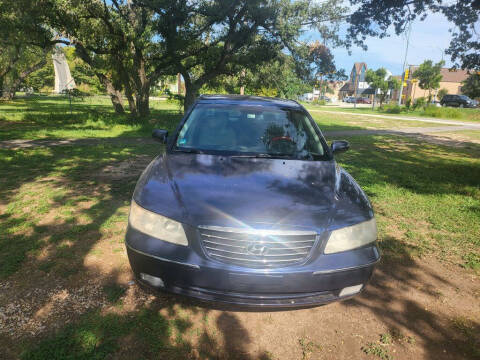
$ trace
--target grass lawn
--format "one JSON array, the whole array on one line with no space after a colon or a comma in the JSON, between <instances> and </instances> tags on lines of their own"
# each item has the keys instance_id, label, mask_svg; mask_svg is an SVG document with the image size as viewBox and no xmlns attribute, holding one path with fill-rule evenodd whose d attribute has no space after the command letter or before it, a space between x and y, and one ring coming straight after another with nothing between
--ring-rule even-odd
<instances>
[{"instance_id":1,"label":"grass lawn","mask_svg":"<svg viewBox=\"0 0 480 360\"><path fill-rule=\"evenodd\" d=\"M374 110L370 107L359 107L355 108L351 107L335 106L319 106L308 104L303 104L307 109L312 110L318 109L331 111L348 112L363 114L373 114L389 116L395 116L437 118L442 118L450 120L454 120L470 122L480 122L480 109L454 108L433 108L435 109L425 111L422 109L403 111L399 113L390 113L384 110L377 108Z\"/></svg>"},{"instance_id":2,"label":"grass lawn","mask_svg":"<svg viewBox=\"0 0 480 360\"><path fill-rule=\"evenodd\" d=\"M438 124L433 124L417 121L402 120L383 118L376 118L365 116L351 116L347 114L334 114L311 111L310 113L315 120L319 125L320 129L325 132L330 131L352 130L371 129L397 129L413 127L428 127L435 126ZM451 125L443 124L440 126L449 126Z\"/></svg>"},{"instance_id":3,"label":"grass lawn","mask_svg":"<svg viewBox=\"0 0 480 360\"><path fill-rule=\"evenodd\" d=\"M111 137L128 136L150 136L152 129L156 127L172 130L182 115L177 104L159 100L151 100L151 115L139 123L132 120L128 115L118 115L114 113L112 105L108 97L86 97L83 101L78 99L72 103L72 114L70 111L69 98L61 96L34 96L36 97L21 98L8 102L0 102L0 140L19 139L64 138Z\"/></svg>"},{"instance_id":4,"label":"grass lawn","mask_svg":"<svg viewBox=\"0 0 480 360\"><path fill-rule=\"evenodd\" d=\"M353 300L312 309L272 313L245 313L219 310L179 297L164 295L154 296L129 283L131 275L123 243L130 199L138 176L151 159L163 149L158 145L111 145L42 147L16 150L0 149L0 290L0 348L6 358L39 359L97 359L112 358L207 359L214 358L255 359L332 358L366 358L371 354L387 359L440 358L447 352L451 358L474 359L480 356L479 330L480 261L480 145L472 144L462 148L449 147L397 136L357 136L348 138L352 149L336 159L351 173L367 193L375 209L379 228L379 243L384 256L380 267L366 292ZM45 112L45 123L26 120L31 128L21 125L33 107L25 100L0 106L0 114L19 112L3 122L3 138L16 138L22 133L36 138L35 131L52 119L53 125L42 135L60 137L147 135L149 126L137 129L127 124L116 125L108 106L77 104L76 127L67 129L61 124L66 114L47 110L63 100L48 98L37 103L36 113ZM315 116L324 130L356 127L346 117ZM159 122L172 130L179 116L173 105L154 109L153 114L163 115ZM80 114L94 114L97 108L103 119L84 126Z\"/></svg>"},{"instance_id":5,"label":"grass lawn","mask_svg":"<svg viewBox=\"0 0 480 360\"><path fill-rule=\"evenodd\" d=\"M77 99L73 102L71 115L68 98L57 96L20 98L10 102L0 102L0 140L56 138L98 138L150 136L152 128L162 128L173 131L182 114L177 104L158 100L151 100L151 115L140 123L135 122L126 115L120 116L114 113L110 101L107 97L87 97L82 101ZM323 131L332 131L362 129L393 129L407 127L423 127L429 125L421 122L387 119L374 119L366 117L351 117L342 114L334 115L312 111L312 115L319 124Z\"/></svg>"}]
</instances>

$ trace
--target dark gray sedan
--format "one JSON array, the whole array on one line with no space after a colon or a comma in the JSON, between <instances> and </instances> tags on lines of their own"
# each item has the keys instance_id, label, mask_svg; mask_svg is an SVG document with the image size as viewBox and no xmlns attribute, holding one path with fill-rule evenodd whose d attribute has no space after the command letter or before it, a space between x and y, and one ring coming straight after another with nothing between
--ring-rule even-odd
<instances>
[{"instance_id":1,"label":"dark gray sedan","mask_svg":"<svg viewBox=\"0 0 480 360\"><path fill-rule=\"evenodd\" d=\"M256 307L294 307L315 305L350 297L360 292L366 285L380 256L376 244L377 230L373 210L367 197L352 177L335 162L334 155L348 149L347 141L334 141L329 148L318 127L306 110L295 101L247 96L201 96L186 115L175 132L169 136L165 130L155 130L154 137L166 145L166 151L153 160L140 177L133 196L126 239L126 245L131 266L137 279L148 286L200 299Z\"/></svg>"}]
</instances>

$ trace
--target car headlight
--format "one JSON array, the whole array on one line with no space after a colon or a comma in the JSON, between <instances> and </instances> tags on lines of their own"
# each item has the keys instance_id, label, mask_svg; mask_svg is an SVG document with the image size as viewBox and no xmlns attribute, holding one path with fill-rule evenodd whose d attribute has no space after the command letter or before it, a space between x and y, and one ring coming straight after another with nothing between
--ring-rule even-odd
<instances>
[{"instance_id":1,"label":"car headlight","mask_svg":"<svg viewBox=\"0 0 480 360\"><path fill-rule=\"evenodd\" d=\"M182 224L173 220L140 207L136 202L132 200L129 217L129 222L130 226L143 233L162 240L179 245L187 246L188 243Z\"/></svg>"},{"instance_id":2,"label":"car headlight","mask_svg":"<svg viewBox=\"0 0 480 360\"><path fill-rule=\"evenodd\" d=\"M354 249L366 245L375 241L377 236L377 230L375 218L355 225L332 231L324 251L325 254L330 254Z\"/></svg>"}]
</instances>

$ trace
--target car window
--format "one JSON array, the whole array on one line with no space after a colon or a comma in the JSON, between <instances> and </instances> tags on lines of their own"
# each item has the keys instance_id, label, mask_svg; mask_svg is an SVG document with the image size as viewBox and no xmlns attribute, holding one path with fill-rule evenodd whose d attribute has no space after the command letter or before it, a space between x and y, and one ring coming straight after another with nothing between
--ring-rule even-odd
<instances>
[{"instance_id":1,"label":"car window","mask_svg":"<svg viewBox=\"0 0 480 360\"><path fill-rule=\"evenodd\" d=\"M180 130L175 143L176 148L183 149L187 148L204 151L238 153L280 155L300 159L307 159L327 155L326 145L304 111L272 107L203 104L197 104Z\"/></svg>"}]
</instances>

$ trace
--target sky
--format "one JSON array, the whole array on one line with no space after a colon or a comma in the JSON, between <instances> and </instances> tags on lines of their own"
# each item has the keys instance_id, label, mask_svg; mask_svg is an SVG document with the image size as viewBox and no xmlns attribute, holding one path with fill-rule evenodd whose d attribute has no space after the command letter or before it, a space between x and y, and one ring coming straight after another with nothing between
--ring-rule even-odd
<instances>
[{"instance_id":1,"label":"sky","mask_svg":"<svg viewBox=\"0 0 480 360\"><path fill-rule=\"evenodd\" d=\"M346 49L337 48L332 50L337 68L344 68L349 75L354 62L365 62L368 68L375 69L384 67L390 71L395 75L401 74L405 54L406 40L405 35L396 36L392 28L390 32L391 36L383 39L373 38L368 38L366 42L368 48L367 52L355 46L350 57ZM428 59L432 60L435 62L442 60L442 54L447 67L452 65L449 56L443 54L444 50L448 48L451 38L449 31L448 31L452 24L448 22L444 16L440 14L431 14L423 21L416 20L412 24L412 28L410 38L410 44L407 59L407 64L413 65L417 65ZM315 35L312 33L309 38L315 41Z\"/></svg>"}]
</instances>

